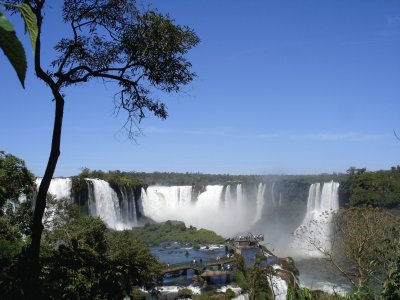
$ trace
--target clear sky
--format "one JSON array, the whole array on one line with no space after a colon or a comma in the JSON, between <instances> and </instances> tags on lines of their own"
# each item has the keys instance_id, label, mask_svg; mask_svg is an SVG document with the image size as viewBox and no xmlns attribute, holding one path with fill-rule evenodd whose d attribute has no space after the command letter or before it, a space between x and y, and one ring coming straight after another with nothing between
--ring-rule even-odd
<instances>
[{"instance_id":1,"label":"clear sky","mask_svg":"<svg viewBox=\"0 0 400 300\"><path fill-rule=\"evenodd\" d=\"M165 122L154 118L145 119L141 124L144 134L133 143L120 130L124 122L124 114L114 118L112 97L115 91L112 86L106 86L100 81L67 89L61 155L56 172L57 177L78 174L81 167L106 170L195 172L245 174L307 174L343 172L350 166L365 167L370 170L384 169L400 164L400 141L395 138L393 130L400 132L400 0L313 0L271 1L159 0L152 2L153 7L170 14L178 24L191 26L200 37L201 43L191 51L189 57L198 76L181 94L163 97L169 109L169 117ZM31 170L38 176L43 175L50 147L54 105L47 87L34 76L32 59L29 63L26 89L22 90L15 74L4 55L0 54L1 79L0 84L0 149L23 158ZM54 55L52 47L59 38L69 34L62 22L60 7L54 6L47 11L44 33L44 60L49 62ZM24 35L19 18L13 18L19 35L26 45L28 56L31 56L28 37ZM55 5L59 5L60 1L47 1Z\"/></svg>"}]
</instances>

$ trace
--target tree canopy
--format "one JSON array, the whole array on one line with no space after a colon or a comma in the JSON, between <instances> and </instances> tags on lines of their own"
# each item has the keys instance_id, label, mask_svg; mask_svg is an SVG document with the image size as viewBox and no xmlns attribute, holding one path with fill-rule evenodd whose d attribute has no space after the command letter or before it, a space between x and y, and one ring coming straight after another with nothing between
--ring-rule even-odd
<instances>
[{"instance_id":1,"label":"tree canopy","mask_svg":"<svg viewBox=\"0 0 400 300\"><path fill-rule=\"evenodd\" d=\"M376 208L369 206L362 206L360 207L352 207L345 209L341 209L333 216L332 227L332 231L329 237L331 247L328 249L319 246L324 243L319 235L313 235L309 239L305 234L301 237L307 238L309 243L322 253L325 260L339 271L349 282L353 286L355 299L374 299L382 290L382 293L400 293L399 271L398 258L400 254L398 245L400 237L400 219L388 211L381 208Z\"/></svg>"},{"instance_id":2,"label":"tree canopy","mask_svg":"<svg viewBox=\"0 0 400 300\"><path fill-rule=\"evenodd\" d=\"M114 99L117 113L121 108L128 113L128 130L130 134L134 133L134 128L130 127L135 121L139 121L146 116L146 110L161 118L167 118L166 106L151 92L157 89L166 92L178 92L182 86L190 82L196 75L190 71L191 64L184 56L190 49L198 43L199 39L192 29L174 24L173 19L154 10L141 11L134 0L120 0L116 1L102 0L98 1L82 0L65 0L63 8L63 18L65 23L69 24L72 32L70 37L64 37L54 46L59 54L52 62L46 73L54 82L57 89L86 82L95 78L99 78L105 81L117 83L118 87Z\"/></svg>"},{"instance_id":3,"label":"tree canopy","mask_svg":"<svg viewBox=\"0 0 400 300\"><path fill-rule=\"evenodd\" d=\"M19 197L23 195L29 197L31 196L34 189L34 177L32 173L27 168L24 161L17 157L11 154L7 154L3 151L0 151L0 214L2 213L2 209L6 201L18 202Z\"/></svg>"},{"instance_id":4,"label":"tree canopy","mask_svg":"<svg viewBox=\"0 0 400 300\"><path fill-rule=\"evenodd\" d=\"M349 206L361 206L370 205L376 207L393 208L400 205L400 167L392 167L391 170L372 172L368 172L364 169L350 169L348 182L344 183L343 188L344 192L348 194Z\"/></svg>"},{"instance_id":5,"label":"tree canopy","mask_svg":"<svg viewBox=\"0 0 400 300\"><path fill-rule=\"evenodd\" d=\"M30 20L35 26L34 55L35 74L49 87L54 98L55 110L51 149L45 172L38 190L33 217L31 236L31 242L28 253L32 279L27 281L30 286L26 287L26 291L36 291L35 287L38 283L40 245L43 228L42 220L46 205L47 194L61 151L61 138L65 99L65 88L87 82L93 79L100 79L112 85L116 90L114 98L115 112L125 111L127 115L125 126L130 137L135 137L139 122L150 113L164 120L168 115L165 103L158 98L161 93L179 92L182 86L192 81L196 74L191 71L191 64L186 57L187 52L199 42L199 38L190 27L177 25L169 16L150 9L140 9L135 0L64 0L62 10L63 21L70 30L69 34L61 38L54 48L58 53L49 66L44 66L42 62L42 31L47 9L51 8L45 0L5 0L6 9L16 12L23 3L33 14ZM4 25L4 19L1 14L0 25ZM27 25L32 37L31 27ZM33 293L32 298L38 296Z\"/></svg>"}]
</instances>

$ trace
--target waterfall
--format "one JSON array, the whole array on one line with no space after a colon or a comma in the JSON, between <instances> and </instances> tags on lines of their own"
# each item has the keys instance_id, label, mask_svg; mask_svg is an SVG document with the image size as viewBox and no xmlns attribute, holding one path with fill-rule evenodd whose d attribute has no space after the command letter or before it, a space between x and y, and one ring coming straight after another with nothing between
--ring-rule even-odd
<instances>
[{"instance_id":1,"label":"waterfall","mask_svg":"<svg viewBox=\"0 0 400 300\"><path fill-rule=\"evenodd\" d=\"M225 208L228 208L231 204L232 206L231 199L230 185L229 185L226 186L225 195Z\"/></svg>"},{"instance_id":2,"label":"waterfall","mask_svg":"<svg viewBox=\"0 0 400 300\"><path fill-rule=\"evenodd\" d=\"M121 196L122 200L120 202L121 206L120 210L122 215L122 219L124 223L129 224L137 225L138 221L137 219L136 206L136 201L134 193L134 191L124 186L120 188Z\"/></svg>"},{"instance_id":3,"label":"waterfall","mask_svg":"<svg viewBox=\"0 0 400 300\"><path fill-rule=\"evenodd\" d=\"M118 197L115 191L110 187L109 183L103 180L97 179L85 179L93 183L92 197L89 197L89 201L94 201L96 209L95 210L95 215L101 218L105 222L107 226L113 229L121 230L125 228L124 224L121 221L121 216Z\"/></svg>"},{"instance_id":4,"label":"waterfall","mask_svg":"<svg viewBox=\"0 0 400 300\"><path fill-rule=\"evenodd\" d=\"M243 192L241 183L236 186L236 196L237 208L234 212L236 216L235 221L236 222L238 223L238 228L241 228L239 229L244 230L244 224L246 215L245 214L245 207L243 201L244 201L243 196Z\"/></svg>"},{"instance_id":5,"label":"waterfall","mask_svg":"<svg viewBox=\"0 0 400 300\"><path fill-rule=\"evenodd\" d=\"M243 187L241 183L236 185L210 185L206 186L204 191L198 195L197 200L192 199L192 186L150 186L146 189L142 188L141 198L138 204L141 208L142 214L158 222L163 222L169 220L176 220L185 222L187 226L191 225L212 230L226 236L230 236L240 232L244 232L250 229L255 220L261 218L262 214L265 184L261 184L256 187L249 189Z\"/></svg>"},{"instance_id":6,"label":"waterfall","mask_svg":"<svg viewBox=\"0 0 400 300\"><path fill-rule=\"evenodd\" d=\"M120 210L122 219L125 223L126 222L129 220L130 211L129 213L129 208L128 193L125 186L120 189L122 201L120 202L121 210Z\"/></svg>"},{"instance_id":7,"label":"waterfall","mask_svg":"<svg viewBox=\"0 0 400 300\"><path fill-rule=\"evenodd\" d=\"M138 225L138 217L137 212L158 222L169 220L176 220L185 222L187 226L191 225L212 230L224 235L229 236L242 232L248 231L253 224L261 219L264 206L264 200L266 185L262 183L255 185L230 184L225 186L221 185L211 185L205 186L203 191L194 199L192 186L150 186L146 188L142 188L140 196L135 200L135 189L122 186L112 188L109 183L103 180L86 178L88 215L100 217L108 227L118 230L126 229ZM49 190L57 199L66 198L72 201L72 178L56 178L51 181ZM38 186L41 180L37 178L36 182Z\"/></svg>"},{"instance_id":8,"label":"waterfall","mask_svg":"<svg viewBox=\"0 0 400 300\"><path fill-rule=\"evenodd\" d=\"M275 300L286 300L287 298L287 293L288 285L285 280L278 276L272 276L270 279L270 283L273 290Z\"/></svg>"},{"instance_id":9,"label":"waterfall","mask_svg":"<svg viewBox=\"0 0 400 300\"><path fill-rule=\"evenodd\" d=\"M149 217L158 222L162 222L168 220L181 220L185 218L185 214L189 213L192 206L191 200L192 186L173 186L169 187L165 186L150 186L146 189L142 188L141 195L141 200L142 212L145 216Z\"/></svg>"},{"instance_id":10,"label":"waterfall","mask_svg":"<svg viewBox=\"0 0 400 300\"><path fill-rule=\"evenodd\" d=\"M275 190L274 192L275 188L275 182L273 182L271 190L271 203L274 207L276 205L275 200Z\"/></svg>"},{"instance_id":11,"label":"waterfall","mask_svg":"<svg viewBox=\"0 0 400 300\"><path fill-rule=\"evenodd\" d=\"M61 199L65 198L69 200L71 200L71 194L72 182L71 178L53 178L51 181L49 188L48 193L51 194L57 198L57 199ZM38 189L41 183L42 179L42 178L36 178L35 182Z\"/></svg>"},{"instance_id":12,"label":"waterfall","mask_svg":"<svg viewBox=\"0 0 400 300\"><path fill-rule=\"evenodd\" d=\"M120 202L117 194L106 181L98 179L93 179L87 178L86 181L88 192L88 214L91 216L96 216L101 218L109 228L120 230L130 228L138 224L134 191L125 187L120 187L121 196L121 200ZM66 198L71 202L73 201L71 193L72 183L71 178L55 178L51 180L48 192L56 197L56 199L61 199ZM38 188L42 179L38 178L35 182Z\"/></svg>"},{"instance_id":13,"label":"waterfall","mask_svg":"<svg viewBox=\"0 0 400 300\"><path fill-rule=\"evenodd\" d=\"M321 196L320 183L316 183L311 185L309 189L309 193L307 203L307 208L306 217L310 217L316 212L320 210L321 202Z\"/></svg>"},{"instance_id":14,"label":"waterfall","mask_svg":"<svg viewBox=\"0 0 400 300\"><path fill-rule=\"evenodd\" d=\"M255 216L253 221L253 225L261 219L264 205L264 195L266 187L267 186L263 183L259 183L258 186L257 190L256 209Z\"/></svg>"},{"instance_id":15,"label":"waterfall","mask_svg":"<svg viewBox=\"0 0 400 300\"><path fill-rule=\"evenodd\" d=\"M130 191L130 198L129 196L130 201L128 201L129 209L129 215L128 220L132 220L135 225L139 224L138 223L138 220L136 204L136 200L134 191L131 188Z\"/></svg>"},{"instance_id":16,"label":"waterfall","mask_svg":"<svg viewBox=\"0 0 400 300\"><path fill-rule=\"evenodd\" d=\"M94 189L94 184L92 181L88 180L86 180L86 182L88 190L88 207L89 211L88 212L90 216L96 216L97 214L96 209L96 205Z\"/></svg>"},{"instance_id":17,"label":"waterfall","mask_svg":"<svg viewBox=\"0 0 400 300\"><path fill-rule=\"evenodd\" d=\"M331 181L323 184L322 191L320 183L315 183L310 186L307 204L307 211L302 223L295 231L295 235L294 246L299 248L300 252L309 256L322 256L322 251L330 251L331 222L333 213L339 209L339 200L338 193L339 183Z\"/></svg>"}]
</instances>

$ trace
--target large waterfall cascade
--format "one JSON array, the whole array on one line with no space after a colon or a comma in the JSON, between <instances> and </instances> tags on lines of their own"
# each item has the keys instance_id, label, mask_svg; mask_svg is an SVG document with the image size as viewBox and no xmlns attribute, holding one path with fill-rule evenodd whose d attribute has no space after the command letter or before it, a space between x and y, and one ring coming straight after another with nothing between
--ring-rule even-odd
<instances>
[{"instance_id":1,"label":"large waterfall cascade","mask_svg":"<svg viewBox=\"0 0 400 300\"><path fill-rule=\"evenodd\" d=\"M90 203L95 203L95 209L91 208L90 212L93 216L97 216L101 218L106 223L108 227L119 230L122 230L129 227L122 222L121 211L118 197L115 191L110 187L109 183L103 180L97 179L85 179L88 181L93 183L93 187L89 189L89 208L94 206Z\"/></svg>"},{"instance_id":2,"label":"large waterfall cascade","mask_svg":"<svg viewBox=\"0 0 400 300\"><path fill-rule=\"evenodd\" d=\"M296 230L293 245L299 253L308 256L312 256L316 257L321 256L323 251L330 251L331 245L330 241L332 224L331 224L333 213L339 209L339 199L338 195L339 183L332 181L323 184L322 191L320 183L315 183L310 186L307 204L307 211L302 223Z\"/></svg>"},{"instance_id":3,"label":"large waterfall cascade","mask_svg":"<svg viewBox=\"0 0 400 300\"><path fill-rule=\"evenodd\" d=\"M228 236L241 232L249 230L252 225L261 218L264 202L265 184L260 184L250 191L245 189L241 184L224 186L222 185L207 185L205 191L199 194L196 201L192 201L192 186L151 186L146 189L142 189L142 195L140 203L144 215L160 222L168 220L177 220L185 222L187 226L191 225L216 231L217 233Z\"/></svg>"},{"instance_id":4,"label":"large waterfall cascade","mask_svg":"<svg viewBox=\"0 0 400 300\"><path fill-rule=\"evenodd\" d=\"M88 189L88 201L89 215L100 217L106 224L110 228L120 230L131 228L137 226L136 203L134 198L134 194L131 190L123 188L121 190L122 201L119 201L118 195L110 186L108 182L98 179L91 179L87 178L86 181ZM72 201L71 189L72 187L72 182L71 178L53 178L51 182L48 192L53 195L58 199L66 198ZM37 188L39 187L41 180L39 177L36 181Z\"/></svg>"},{"instance_id":5,"label":"large waterfall cascade","mask_svg":"<svg viewBox=\"0 0 400 300\"><path fill-rule=\"evenodd\" d=\"M191 225L216 231L217 233L228 236L247 231L257 222L261 219L265 208L277 205L269 198L270 193L266 193L266 184L250 185L235 184L227 185L209 185L193 200L193 186L150 186L141 190L141 196L136 200L133 190L121 186L118 193L104 180L86 178L88 196L87 202L89 215L101 217L108 227L119 230L130 228L138 225L138 217L137 212L158 222L173 220L183 221L187 226ZM72 199L71 189L73 181L69 178L56 178L51 181L49 192L59 199L64 198ZM35 182L40 185L40 178Z\"/></svg>"}]
</instances>

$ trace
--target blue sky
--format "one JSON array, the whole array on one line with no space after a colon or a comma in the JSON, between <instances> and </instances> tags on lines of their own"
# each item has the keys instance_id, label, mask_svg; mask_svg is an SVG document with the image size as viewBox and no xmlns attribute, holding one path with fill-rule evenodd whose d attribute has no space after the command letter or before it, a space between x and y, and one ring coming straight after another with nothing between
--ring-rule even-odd
<instances>
[{"instance_id":1,"label":"blue sky","mask_svg":"<svg viewBox=\"0 0 400 300\"><path fill-rule=\"evenodd\" d=\"M400 131L400 1L345 0L325 1L309 0L277 1L215 1L159 0L152 2L153 7L170 14L178 23L192 27L200 37L201 43L189 53L189 57L198 76L181 94L163 97L169 109L169 117L165 122L152 117L142 121L143 135L132 143L121 130L125 115L113 116L112 97L115 90L99 81L67 89L61 155L56 172L57 177L78 174L81 167L106 170L163 171L250 174L313 174L325 172L345 172L349 166L364 167L371 170L386 169L399 164L400 144L392 130ZM1 53L0 58L1 82L0 149L23 158L31 170L38 176L43 174L49 153L54 106L48 88L33 75L32 59L29 63L26 89L22 90L12 68ZM54 55L52 47L61 36L70 34L62 23L60 10L56 6L48 10L44 33L44 60L49 62ZM29 43L18 18L13 18L19 36L24 40L29 57Z\"/></svg>"}]
</instances>

